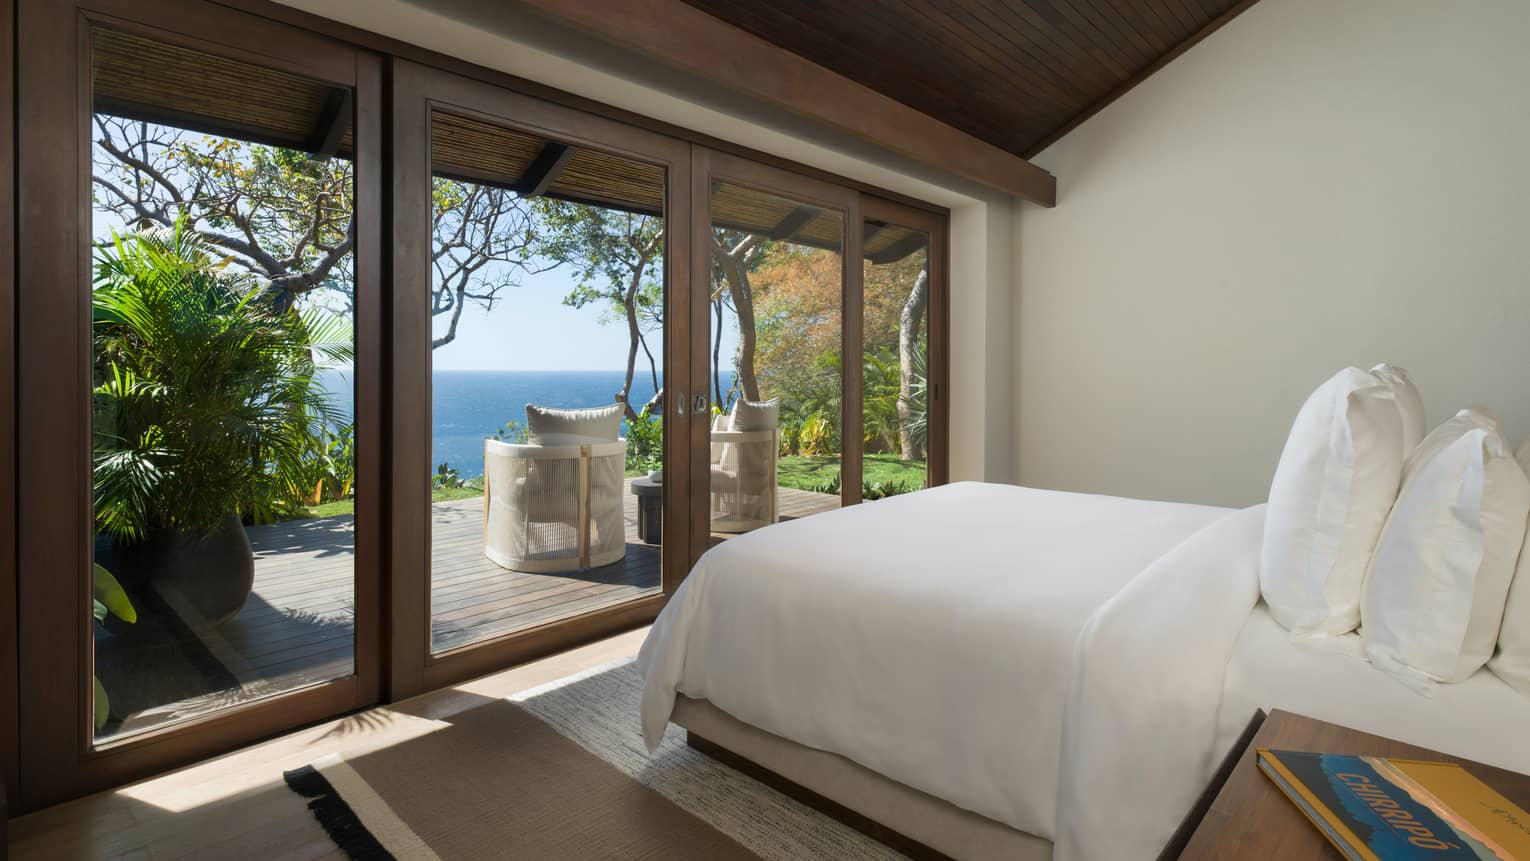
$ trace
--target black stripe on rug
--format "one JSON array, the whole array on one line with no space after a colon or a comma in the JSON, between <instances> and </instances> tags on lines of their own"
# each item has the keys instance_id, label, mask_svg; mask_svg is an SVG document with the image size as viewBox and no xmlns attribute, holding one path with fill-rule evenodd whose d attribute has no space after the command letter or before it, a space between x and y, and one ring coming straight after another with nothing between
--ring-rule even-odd
<instances>
[{"instance_id":1,"label":"black stripe on rug","mask_svg":"<svg viewBox=\"0 0 1530 861\"><path fill-rule=\"evenodd\" d=\"M395 857L367 830L353 810L320 772L311 765L283 773L284 779L290 789L309 800L307 806L332 840L352 861L396 861Z\"/></svg>"}]
</instances>

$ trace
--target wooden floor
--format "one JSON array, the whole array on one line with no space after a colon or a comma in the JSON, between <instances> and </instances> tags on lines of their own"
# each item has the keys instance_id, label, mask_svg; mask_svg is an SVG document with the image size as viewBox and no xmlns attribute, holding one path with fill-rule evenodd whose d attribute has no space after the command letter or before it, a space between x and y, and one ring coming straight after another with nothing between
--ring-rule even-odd
<instances>
[{"instance_id":1,"label":"wooden floor","mask_svg":"<svg viewBox=\"0 0 1530 861\"><path fill-rule=\"evenodd\" d=\"M291 734L163 776L14 819L9 824L10 858L61 861L80 859L260 859L264 861L344 858L315 822L302 799L283 785L282 773L334 752L354 757L440 728L438 721L484 703L636 653L646 628L391 706L378 708Z\"/></svg>"},{"instance_id":2,"label":"wooden floor","mask_svg":"<svg viewBox=\"0 0 1530 861\"><path fill-rule=\"evenodd\" d=\"M112 641L98 640L97 668L118 714L131 714L110 733L124 733L220 709L264 695L349 675L353 670L353 517L344 516L286 522L247 529L257 558L253 593L236 618L215 629L180 636L140 630ZM483 555L481 499L460 500L433 505L432 542L432 642L435 649L445 649L560 620L658 591L661 584L659 548L643 543L637 533L637 498L624 492L627 537L626 556L622 561L589 571L539 574L504 570ZM781 488L778 507L783 520L837 508L836 496Z\"/></svg>"}]
</instances>

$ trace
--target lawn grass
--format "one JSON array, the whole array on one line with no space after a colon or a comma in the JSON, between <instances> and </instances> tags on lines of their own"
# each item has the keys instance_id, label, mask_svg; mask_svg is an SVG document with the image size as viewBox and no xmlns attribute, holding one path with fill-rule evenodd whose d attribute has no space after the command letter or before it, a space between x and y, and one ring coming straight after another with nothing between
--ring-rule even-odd
<instances>
[{"instance_id":1,"label":"lawn grass","mask_svg":"<svg viewBox=\"0 0 1530 861\"><path fill-rule=\"evenodd\" d=\"M354 499L346 499L304 508L304 518L318 518L354 514ZM438 488L432 490L432 503L482 497L482 488L468 484L461 487L448 489Z\"/></svg>"}]
</instances>

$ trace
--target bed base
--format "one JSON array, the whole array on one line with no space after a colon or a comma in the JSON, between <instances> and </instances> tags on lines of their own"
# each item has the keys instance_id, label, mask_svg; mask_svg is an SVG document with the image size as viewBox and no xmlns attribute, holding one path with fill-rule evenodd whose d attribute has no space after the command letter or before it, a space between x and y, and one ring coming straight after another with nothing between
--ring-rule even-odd
<instances>
[{"instance_id":1,"label":"bed base","mask_svg":"<svg viewBox=\"0 0 1530 861\"><path fill-rule=\"evenodd\" d=\"M969 861L1002 857L1019 861L1051 861L1051 842L1011 828L891 780L840 756L800 745L735 719L706 701L679 696L671 720L687 730L688 746L917 861ZM884 822L900 823L895 830Z\"/></svg>"}]
</instances>

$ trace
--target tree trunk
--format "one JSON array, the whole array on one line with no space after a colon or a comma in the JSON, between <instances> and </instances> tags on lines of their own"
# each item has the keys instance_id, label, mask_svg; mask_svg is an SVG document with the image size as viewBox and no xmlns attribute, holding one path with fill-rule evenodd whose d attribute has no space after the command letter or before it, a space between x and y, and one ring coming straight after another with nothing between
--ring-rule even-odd
<instances>
[{"instance_id":1,"label":"tree trunk","mask_svg":"<svg viewBox=\"0 0 1530 861\"><path fill-rule=\"evenodd\" d=\"M720 294L713 302L714 318L712 354L712 378L714 393L714 403L720 409L726 409L720 385L719 369L720 349L722 337L723 315L723 300Z\"/></svg>"},{"instance_id":2,"label":"tree trunk","mask_svg":"<svg viewBox=\"0 0 1530 861\"><path fill-rule=\"evenodd\" d=\"M744 399L754 401L761 400L758 380L755 369L756 332L751 286L748 279L747 260L763 240L760 236L751 235L730 249L718 245L715 250L720 260L740 328L740 339L737 356L737 372Z\"/></svg>"},{"instance_id":3,"label":"tree trunk","mask_svg":"<svg viewBox=\"0 0 1530 861\"><path fill-rule=\"evenodd\" d=\"M900 313L898 343L900 371L900 389L897 403L901 456L905 460L917 460L922 455L908 431L908 425L913 411L912 392L914 381L914 352L916 348L920 325L928 304L928 263L916 278L909 295Z\"/></svg>"},{"instance_id":4,"label":"tree trunk","mask_svg":"<svg viewBox=\"0 0 1530 861\"><path fill-rule=\"evenodd\" d=\"M627 289L623 295L622 301L628 326L629 344L623 387L618 397L623 404L627 418L634 421L638 418L638 414L631 404L629 398L635 372L637 355L640 345L641 335L636 306L636 296L647 260L642 260L635 268Z\"/></svg>"}]
</instances>

